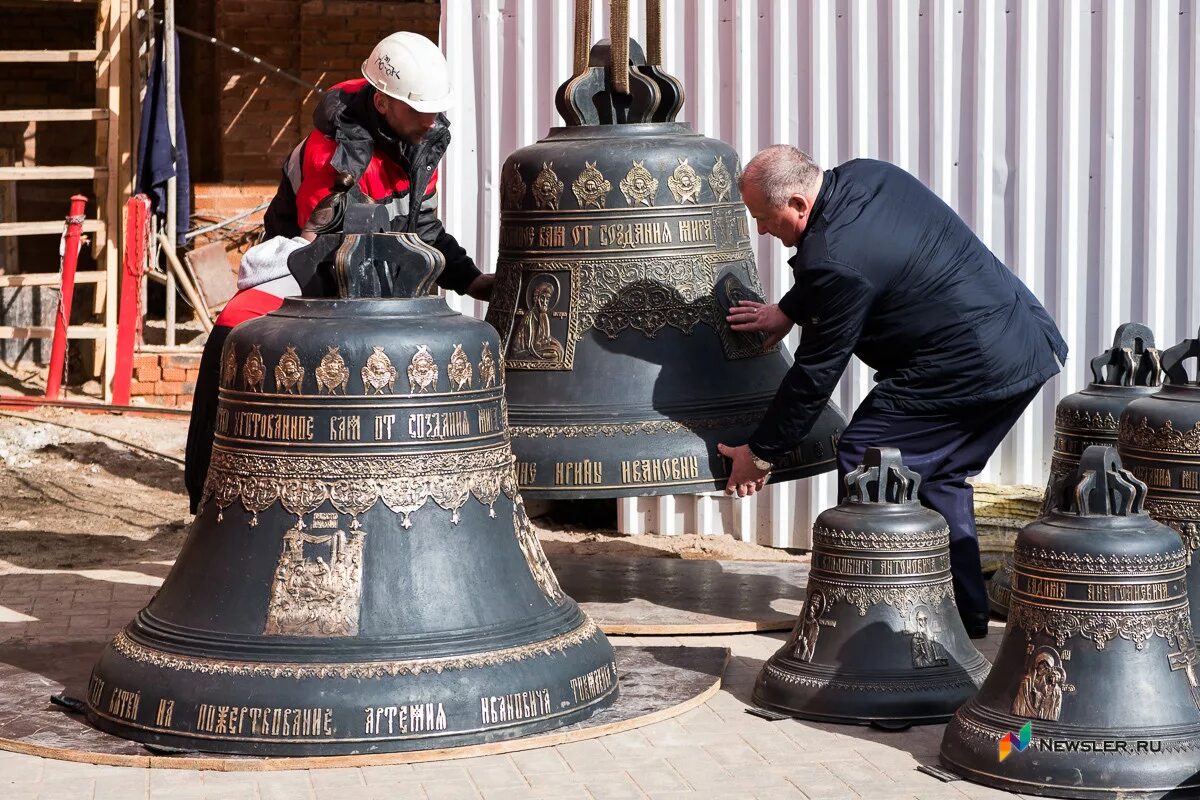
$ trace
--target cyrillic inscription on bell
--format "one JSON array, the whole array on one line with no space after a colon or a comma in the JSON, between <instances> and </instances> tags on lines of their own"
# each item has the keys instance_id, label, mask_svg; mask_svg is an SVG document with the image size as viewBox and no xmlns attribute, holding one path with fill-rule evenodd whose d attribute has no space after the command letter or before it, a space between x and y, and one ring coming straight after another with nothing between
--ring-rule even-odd
<instances>
[{"instance_id":1,"label":"cyrillic inscription on bell","mask_svg":"<svg viewBox=\"0 0 1200 800\"><path fill-rule=\"evenodd\" d=\"M1063 398L1057 405L1051 465L1042 508L1042 514L1051 512L1055 483L1074 473L1082 453L1091 445L1117 446L1120 417L1126 406L1133 401L1158 392L1163 376L1160 351L1156 349L1153 332L1146 325L1125 322L1116 329L1112 347L1090 361L1092 380L1085 389ZM1007 615L1009 604L1011 561L1008 557L1005 564L989 581L988 592L990 610L1002 618Z\"/></svg>"},{"instance_id":2,"label":"cyrillic inscription on bell","mask_svg":"<svg viewBox=\"0 0 1200 800\"><path fill-rule=\"evenodd\" d=\"M1200 797L1200 685L1185 573L1186 552L1173 530L1152 520L1142 509L1148 488L1126 469L1112 446L1091 446L1084 452L1076 471L1058 483L1052 511L1021 530L1015 547L1010 615L994 666L978 694L959 709L945 731L941 747L941 763L968 780L1013 792L1071 798Z\"/></svg>"},{"instance_id":3,"label":"cyrillic inscription on bell","mask_svg":"<svg viewBox=\"0 0 1200 800\"><path fill-rule=\"evenodd\" d=\"M442 256L411 234L357 234L319 240L292 257L317 259L316 270L338 270L342 298L287 300L278 311L236 327L225 344L216 440L202 507L173 569L155 598L109 645L95 667L87 707L94 724L126 738L175 748L261 755L331 754L447 747L521 736L571 723L613 703L618 692L613 650L595 624L562 592L523 509L504 420L502 374L497 369L498 337L489 325L452 312L427 290L441 268ZM335 251L332 265L320 256Z\"/></svg>"},{"instance_id":4,"label":"cyrillic inscription on bell","mask_svg":"<svg viewBox=\"0 0 1200 800\"><path fill-rule=\"evenodd\" d=\"M1187 551L1189 596L1193 603L1200 601L1200 383L1195 369L1200 368L1200 335L1165 350L1162 355L1163 386L1156 394L1130 402L1120 417L1119 450L1125 466L1147 486L1145 506L1151 517L1176 531ZM1193 624L1200 634L1200 620L1193 619ZM1189 372L1188 362L1198 365Z\"/></svg>"},{"instance_id":5,"label":"cyrillic inscription on bell","mask_svg":"<svg viewBox=\"0 0 1200 800\"><path fill-rule=\"evenodd\" d=\"M900 452L892 448L869 448L861 466L846 477L850 496L841 504L820 514L814 526L812 562L805 605L789 640L766 664L755 682L754 703L804 718L841 722L869 723L886 729L946 720L978 688L990 665L972 645L955 606L949 560L949 531L944 519L915 500L921 477L902 465Z\"/></svg>"},{"instance_id":6,"label":"cyrillic inscription on bell","mask_svg":"<svg viewBox=\"0 0 1200 800\"><path fill-rule=\"evenodd\" d=\"M576 498L685 493L724 487L729 468L716 443L746 441L767 408L790 363L778 346L764 352L762 336L734 332L725 321L727 309L741 299L762 300L746 211L737 188L738 155L723 142L702 137L674 119L683 98L677 80L647 62L638 43L630 39L628 63L613 63L607 41L576 55L577 73L558 90L558 109L569 125L552 129L543 140L514 152L504 164L497 278L487 318L500 332L508 383L509 417L522 490L537 498ZM772 472L772 480L789 480L835 469L836 442L846 420L830 403L798 449ZM618 93L619 74L628 77L629 96Z\"/></svg>"}]
</instances>

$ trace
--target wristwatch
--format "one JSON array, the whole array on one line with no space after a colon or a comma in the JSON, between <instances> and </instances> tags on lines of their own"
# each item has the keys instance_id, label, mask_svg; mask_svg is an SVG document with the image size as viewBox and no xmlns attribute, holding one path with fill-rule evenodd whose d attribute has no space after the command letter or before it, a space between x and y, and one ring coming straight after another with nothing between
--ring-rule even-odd
<instances>
[{"instance_id":1,"label":"wristwatch","mask_svg":"<svg viewBox=\"0 0 1200 800\"><path fill-rule=\"evenodd\" d=\"M754 454L753 450L748 448L752 462L757 469L768 472L773 471L773 464L759 458Z\"/></svg>"}]
</instances>

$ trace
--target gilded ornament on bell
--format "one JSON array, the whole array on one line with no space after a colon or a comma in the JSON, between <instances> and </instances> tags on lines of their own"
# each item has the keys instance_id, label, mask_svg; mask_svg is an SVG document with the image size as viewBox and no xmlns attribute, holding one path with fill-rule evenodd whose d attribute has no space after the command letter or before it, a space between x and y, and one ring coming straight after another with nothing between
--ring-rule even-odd
<instances>
[{"instance_id":1,"label":"gilded ornament on bell","mask_svg":"<svg viewBox=\"0 0 1200 800\"><path fill-rule=\"evenodd\" d=\"M251 345L251 350L243 366L243 382L247 390L255 392L262 392L265 375L265 368L259 344Z\"/></svg>"},{"instance_id":2,"label":"gilded ornament on bell","mask_svg":"<svg viewBox=\"0 0 1200 800\"><path fill-rule=\"evenodd\" d=\"M572 184L572 189L580 208L604 208L606 204L606 196L612 187L611 183L605 178L594 162L585 161L585 167Z\"/></svg>"},{"instance_id":3,"label":"gilded ornament on bell","mask_svg":"<svg viewBox=\"0 0 1200 800\"><path fill-rule=\"evenodd\" d=\"M502 209L511 210L521 208L527 188L526 184L520 173L519 164L511 160L506 167L501 189Z\"/></svg>"},{"instance_id":4,"label":"gilded ornament on bell","mask_svg":"<svg viewBox=\"0 0 1200 800\"><path fill-rule=\"evenodd\" d=\"M715 197L718 202L724 202L729 198L732 186L732 179L730 174L723 162L723 157L718 156L710 176L709 182Z\"/></svg>"},{"instance_id":5,"label":"gilded ornament on bell","mask_svg":"<svg viewBox=\"0 0 1200 800\"><path fill-rule=\"evenodd\" d=\"M543 210L557 210L564 185L552 167L553 162L543 162L543 167L535 179L532 192L538 209Z\"/></svg>"},{"instance_id":6,"label":"gilded ornament on bell","mask_svg":"<svg viewBox=\"0 0 1200 800\"><path fill-rule=\"evenodd\" d=\"M491 351L489 342L483 342L481 357L479 364L479 371L482 388L490 388L496 384L496 361Z\"/></svg>"},{"instance_id":7,"label":"gilded ornament on bell","mask_svg":"<svg viewBox=\"0 0 1200 800\"><path fill-rule=\"evenodd\" d=\"M366 365L360 370L365 394L382 394L385 387L389 393L394 391L395 383L398 376L398 372L385 352L383 346L373 346L373 351L366 361Z\"/></svg>"},{"instance_id":8,"label":"gilded ornament on bell","mask_svg":"<svg viewBox=\"0 0 1200 800\"><path fill-rule=\"evenodd\" d=\"M620 182L619 186L628 204L634 205L652 206L658 187L658 181L644 165L644 161L635 161L632 167L624 178Z\"/></svg>"},{"instance_id":9,"label":"gilded ornament on bell","mask_svg":"<svg viewBox=\"0 0 1200 800\"><path fill-rule=\"evenodd\" d=\"M471 386L473 379L473 369L470 360L464 352L461 344L456 344L447 368L447 372L453 389L461 391Z\"/></svg>"},{"instance_id":10,"label":"gilded ornament on bell","mask_svg":"<svg viewBox=\"0 0 1200 800\"><path fill-rule=\"evenodd\" d=\"M284 393L293 394L299 393L301 388L305 371L294 346L287 346L274 370L276 389Z\"/></svg>"},{"instance_id":11,"label":"gilded ornament on bell","mask_svg":"<svg viewBox=\"0 0 1200 800\"><path fill-rule=\"evenodd\" d=\"M236 345L230 345L225 354L222 368L221 379L221 386L234 390L237 372L237 366Z\"/></svg>"},{"instance_id":12,"label":"gilded ornament on bell","mask_svg":"<svg viewBox=\"0 0 1200 800\"><path fill-rule=\"evenodd\" d=\"M417 351L412 358L407 371L407 375L411 393L436 392L438 381L438 368L427 346L419 345Z\"/></svg>"},{"instance_id":13,"label":"gilded ornament on bell","mask_svg":"<svg viewBox=\"0 0 1200 800\"><path fill-rule=\"evenodd\" d=\"M681 204L690 202L694 204L698 202L701 185L699 177L695 171L690 165L687 158L679 158L679 163L668 180L668 186L677 203Z\"/></svg>"},{"instance_id":14,"label":"gilded ornament on bell","mask_svg":"<svg viewBox=\"0 0 1200 800\"><path fill-rule=\"evenodd\" d=\"M343 358L338 352L339 346L328 345L327 353L323 356L319 365L314 371L319 393L336 394L338 389L345 394L350 373Z\"/></svg>"}]
</instances>

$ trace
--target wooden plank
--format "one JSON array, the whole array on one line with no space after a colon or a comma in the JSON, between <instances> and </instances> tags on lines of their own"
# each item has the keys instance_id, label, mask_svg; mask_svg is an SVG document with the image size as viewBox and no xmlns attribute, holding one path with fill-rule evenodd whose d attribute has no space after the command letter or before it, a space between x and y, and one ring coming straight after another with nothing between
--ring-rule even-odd
<instances>
[{"instance_id":1,"label":"wooden plank","mask_svg":"<svg viewBox=\"0 0 1200 800\"><path fill-rule=\"evenodd\" d=\"M96 49L86 50L0 50L0 63L51 63L92 62L96 60L99 53Z\"/></svg>"},{"instance_id":2,"label":"wooden plank","mask_svg":"<svg viewBox=\"0 0 1200 800\"><path fill-rule=\"evenodd\" d=\"M25 166L21 167L0 167L0 180L92 180L107 175L108 170L103 167L79 166Z\"/></svg>"},{"instance_id":3,"label":"wooden plank","mask_svg":"<svg viewBox=\"0 0 1200 800\"><path fill-rule=\"evenodd\" d=\"M52 273L32 273L0 275L0 288L35 286L58 286L60 282L60 276L58 272ZM99 283L105 279L105 272L101 270L84 270L76 273L75 283L80 284Z\"/></svg>"},{"instance_id":4,"label":"wooden plank","mask_svg":"<svg viewBox=\"0 0 1200 800\"><path fill-rule=\"evenodd\" d=\"M0 339L24 338L41 339L48 339L53 338L54 328L48 327L0 326ZM68 339L103 339L105 335L105 327L98 325L77 325L68 327Z\"/></svg>"},{"instance_id":5,"label":"wooden plank","mask_svg":"<svg viewBox=\"0 0 1200 800\"><path fill-rule=\"evenodd\" d=\"M57 109L10 109L0 110L0 123L25 122L74 121L86 121L107 119L109 114L108 109L96 108L59 108Z\"/></svg>"},{"instance_id":6,"label":"wooden plank","mask_svg":"<svg viewBox=\"0 0 1200 800\"><path fill-rule=\"evenodd\" d=\"M44 234L61 234L64 229L64 221L58 219L57 221L0 223L0 237L7 236L35 235ZM106 226L102 220L86 219L82 226L82 233L103 233Z\"/></svg>"}]
</instances>

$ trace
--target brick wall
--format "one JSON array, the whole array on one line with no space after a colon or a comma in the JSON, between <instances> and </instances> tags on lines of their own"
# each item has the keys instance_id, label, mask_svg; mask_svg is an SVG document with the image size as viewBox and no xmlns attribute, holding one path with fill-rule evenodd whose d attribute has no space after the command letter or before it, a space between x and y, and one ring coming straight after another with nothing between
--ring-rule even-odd
<instances>
[{"instance_id":1,"label":"brick wall","mask_svg":"<svg viewBox=\"0 0 1200 800\"><path fill-rule=\"evenodd\" d=\"M131 403L164 406L177 406L190 407L195 388L201 357L200 353L143 353L135 354L133 382L131 386Z\"/></svg>"},{"instance_id":2,"label":"brick wall","mask_svg":"<svg viewBox=\"0 0 1200 800\"><path fill-rule=\"evenodd\" d=\"M413 30L437 40L440 12L438 0L411 0L407 2L381 2L375 0L216 0L215 36L323 88L359 75L359 66L379 39L396 30ZM218 119L221 132L221 180L225 182L277 180L282 160L311 128L311 113L319 94L260 69L232 54L220 53L217 63L217 80L220 90Z\"/></svg>"}]
</instances>

